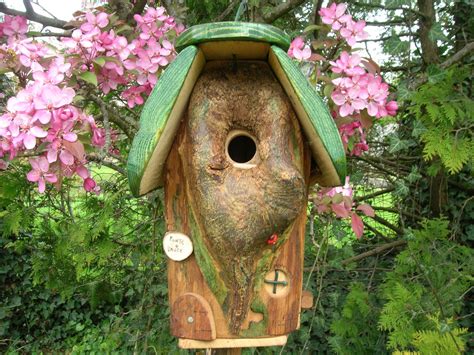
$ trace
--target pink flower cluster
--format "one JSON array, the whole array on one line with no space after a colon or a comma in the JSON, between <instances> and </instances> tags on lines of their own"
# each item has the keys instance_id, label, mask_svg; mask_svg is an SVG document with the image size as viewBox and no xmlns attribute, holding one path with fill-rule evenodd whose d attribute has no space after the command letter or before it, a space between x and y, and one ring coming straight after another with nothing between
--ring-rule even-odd
<instances>
[{"instance_id":1,"label":"pink flower cluster","mask_svg":"<svg viewBox=\"0 0 474 355\"><path fill-rule=\"evenodd\" d=\"M323 214L334 213L337 218L351 218L351 226L358 239L363 235L364 227L361 217L357 214L357 210L372 218L375 214L373 208L366 204L362 204L354 208L353 195L353 188L350 186L349 177L346 177L345 185L332 188L324 188L319 190L313 202L319 214Z\"/></svg>"},{"instance_id":2,"label":"pink flower cluster","mask_svg":"<svg viewBox=\"0 0 474 355\"><path fill-rule=\"evenodd\" d=\"M88 71L96 75L99 86L105 94L122 86L122 98L127 101L129 107L143 104L144 100L143 95L147 96L156 83L159 69L166 66L175 56L174 46L166 38L165 36L179 34L184 28L176 24L173 18L166 14L164 8L159 8L148 8L144 15L134 15L137 22L133 41L129 42L126 37L118 35L110 24L111 16L103 12L97 14L89 13L85 14L85 21L80 28L74 31L71 38L63 38L62 42L68 47L67 54L76 55L74 66L79 67L84 71Z\"/></svg>"},{"instance_id":3,"label":"pink flower cluster","mask_svg":"<svg viewBox=\"0 0 474 355\"><path fill-rule=\"evenodd\" d=\"M337 107L337 112L340 117L350 117L353 122L344 124L339 127L339 129L344 143L347 148L349 142L349 138L353 136L353 141L358 136L359 142L354 144L350 154L355 155L359 155L368 150L362 125L360 121L360 114L365 110L370 117L381 118L387 116L394 116L398 108L396 101L388 101L389 91L389 87L376 72L370 73L362 66L361 57L357 54L351 54L343 51L338 59L334 62L330 62L332 71L340 76L331 81L336 87L330 96Z\"/></svg>"},{"instance_id":4,"label":"pink flower cluster","mask_svg":"<svg viewBox=\"0 0 474 355\"><path fill-rule=\"evenodd\" d=\"M4 18L4 22L0 24L0 37L7 37L8 44L12 44L15 42L22 40L26 38L26 34L28 31L28 26L26 18L19 16L10 16L6 15Z\"/></svg>"},{"instance_id":5,"label":"pink flower cluster","mask_svg":"<svg viewBox=\"0 0 474 355\"><path fill-rule=\"evenodd\" d=\"M296 37L291 43L288 52L287 52L290 57L302 61L310 59L312 53L310 48L307 44L306 46L302 37Z\"/></svg>"},{"instance_id":6,"label":"pink flower cluster","mask_svg":"<svg viewBox=\"0 0 474 355\"><path fill-rule=\"evenodd\" d=\"M99 191L85 166L86 160L83 143L79 141L78 134L82 134L92 132L92 144L99 146L104 143L99 137L103 135L91 116L86 115L72 103L76 91L66 85L71 72L71 63L66 63L63 56L57 54L53 58L51 51L46 45L26 38L27 25L25 18L5 16L5 22L0 25L1 31L7 42L0 46L0 53L8 53L9 61L3 61L3 69L11 70L26 81L26 86L8 100L6 110L0 117L0 168L4 169L8 168L8 161L23 153L38 156L29 160L33 169L27 174L27 180L38 183L40 192L45 192L45 182L60 185L62 177L70 177L76 174L82 178L87 191Z\"/></svg>"},{"instance_id":7,"label":"pink flower cluster","mask_svg":"<svg viewBox=\"0 0 474 355\"><path fill-rule=\"evenodd\" d=\"M368 33L364 30L366 25L365 21L361 20L359 21L354 21L351 15L346 14L347 5L344 3L339 4L333 3L329 7L320 9L319 13L321 17L322 22L331 26L332 30L339 31L341 37L345 39L349 46L353 47L357 41L365 40L368 36Z\"/></svg>"},{"instance_id":8,"label":"pink flower cluster","mask_svg":"<svg viewBox=\"0 0 474 355\"><path fill-rule=\"evenodd\" d=\"M115 24L116 18L103 12L85 14L82 25L73 32L71 38L62 38L65 48L56 50L26 36L28 25L25 18L5 16L0 26L0 63L0 69L13 72L20 80L22 87L15 96L9 99L5 111L0 117L0 169L7 169L8 161L19 155L25 154L34 158L29 159L32 169L27 175L27 180L38 183L39 192L44 192L47 183L54 184L59 188L63 177L80 176L86 190L98 193L99 188L86 167L85 144L100 147L105 145L105 130L96 126L93 117L86 114L72 103L78 89L77 78L97 83L104 94L119 88L129 107L144 104L144 95L149 94L157 79L158 71L174 58L175 52L172 43L166 39L168 35L174 36L185 29L164 12L164 8L148 8L144 16L136 15L137 27L133 30ZM128 37L118 35L123 30L130 32ZM117 136L111 129L111 141ZM109 152L116 153L115 147L109 147Z\"/></svg>"},{"instance_id":9,"label":"pink flower cluster","mask_svg":"<svg viewBox=\"0 0 474 355\"><path fill-rule=\"evenodd\" d=\"M358 156L367 151L369 147L366 141L366 129L372 125L373 118L381 118L389 115L394 116L398 108L396 101L388 101L389 87L382 79L378 72L378 65L369 59L363 59L357 54L353 54L343 51L332 60L316 53L312 53L301 37L297 37L291 43L288 55L301 61L329 61L331 74L320 71L322 67L316 64L313 67L313 77L329 85L330 93L323 92L331 98L335 107L332 111L333 117L338 125L342 141L346 150L352 155ZM329 40L323 39L314 42L315 48L319 47L327 49L326 53L338 53L337 49L341 41L345 41L351 48L359 41L366 39L368 35L365 29L366 21L354 21L352 16L346 13L347 5L333 3L326 8L322 8L319 12L323 23L331 26L333 32L329 32ZM327 189L320 189L314 202L319 213L333 213L338 218L351 218L352 228L359 239L362 235L364 227L358 211L368 216L373 216L375 211L368 205L364 204L354 207L353 192L348 177L344 186ZM328 49L328 46L332 46L332 50Z\"/></svg>"},{"instance_id":10,"label":"pink flower cluster","mask_svg":"<svg viewBox=\"0 0 474 355\"><path fill-rule=\"evenodd\" d=\"M366 141L366 135L359 120L356 120L349 123L342 124L339 126L339 130L343 144L346 150L348 147L352 147L349 150L351 155L360 156L363 152L368 151L369 147Z\"/></svg>"},{"instance_id":11,"label":"pink flower cluster","mask_svg":"<svg viewBox=\"0 0 474 355\"><path fill-rule=\"evenodd\" d=\"M395 114L397 109L396 101L386 102L389 94L388 85L382 81L381 76L368 73L361 65L361 57L356 53L351 55L344 50L335 62L330 61L332 72L342 75L332 81L336 87L331 96L334 102L339 108L339 116L344 117L358 113L363 109L367 109L368 114L373 117L379 118Z\"/></svg>"},{"instance_id":12,"label":"pink flower cluster","mask_svg":"<svg viewBox=\"0 0 474 355\"><path fill-rule=\"evenodd\" d=\"M17 95L8 99L7 112L0 116L0 158L7 157L11 160L18 154L27 151L34 151L39 157L29 159L32 169L27 176L28 181L37 182L41 193L45 191L45 182L54 183L60 183L62 177L70 177L76 174L84 179L84 186L87 191L92 191L96 186L95 182L90 178L90 174L85 166L86 158L83 144L79 141L77 133L95 131L97 136L98 130L92 117L84 114L71 103L75 94L74 89L40 81L33 81L24 89L19 91ZM93 139L93 144L100 145L104 143L99 140ZM91 184L95 185L90 188Z\"/></svg>"}]
</instances>

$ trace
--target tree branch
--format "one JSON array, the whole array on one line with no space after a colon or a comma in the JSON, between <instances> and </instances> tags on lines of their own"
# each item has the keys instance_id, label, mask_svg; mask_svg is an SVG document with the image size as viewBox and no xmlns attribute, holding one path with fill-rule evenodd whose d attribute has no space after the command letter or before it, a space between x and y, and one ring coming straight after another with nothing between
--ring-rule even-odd
<instances>
[{"instance_id":1,"label":"tree branch","mask_svg":"<svg viewBox=\"0 0 474 355\"><path fill-rule=\"evenodd\" d=\"M395 172L391 171L371 160L370 159L360 156L358 157L354 157L353 159L359 160L364 162L385 173L386 174L396 177L399 175Z\"/></svg>"},{"instance_id":2,"label":"tree branch","mask_svg":"<svg viewBox=\"0 0 474 355\"><path fill-rule=\"evenodd\" d=\"M347 265L353 262L356 262L368 257L376 255L381 253L389 249L391 249L403 246L407 244L407 240L398 240L393 242L381 245L369 251L360 254L349 258L342 261L341 264L343 265Z\"/></svg>"},{"instance_id":3,"label":"tree branch","mask_svg":"<svg viewBox=\"0 0 474 355\"><path fill-rule=\"evenodd\" d=\"M358 202L363 201L374 198L381 195L389 193L394 191L396 189L393 187L391 187L386 189L374 192L374 193L366 195L360 197L356 197L355 196L354 201Z\"/></svg>"},{"instance_id":4,"label":"tree branch","mask_svg":"<svg viewBox=\"0 0 474 355\"><path fill-rule=\"evenodd\" d=\"M467 44L461 49L441 64L441 68L446 68L458 62L463 59L466 55L470 54L474 49L474 42L471 42Z\"/></svg>"},{"instance_id":5,"label":"tree branch","mask_svg":"<svg viewBox=\"0 0 474 355\"><path fill-rule=\"evenodd\" d=\"M108 119L119 127L126 134L128 138L132 139L136 133L138 129L138 124L139 123L128 117L124 117L117 111L113 105L105 103L100 97L90 92L84 95L94 102L100 107L104 105L109 114Z\"/></svg>"},{"instance_id":6,"label":"tree branch","mask_svg":"<svg viewBox=\"0 0 474 355\"><path fill-rule=\"evenodd\" d=\"M217 22L222 21L231 13L234 8L239 2L239 0L232 0L227 8L218 16L211 21L213 22Z\"/></svg>"},{"instance_id":7,"label":"tree branch","mask_svg":"<svg viewBox=\"0 0 474 355\"><path fill-rule=\"evenodd\" d=\"M403 230L392 224L386 220L376 215L372 217L369 218L373 218L372 219L390 229L399 235L401 235L403 234Z\"/></svg>"},{"instance_id":8,"label":"tree branch","mask_svg":"<svg viewBox=\"0 0 474 355\"><path fill-rule=\"evenodd\" d=\"M305 0L289 0L285 2L284 2L277 6L271 11L269 13L265 14L262 16L262 20L266 23L271 23L280 17L302 4Z\"/></svg>"},{"instance_id":9,"label":"tree branch","mask_svg":"<svg viewBox=\"0 0 474 355\"><path fill-rule=\"evenodd\" d=\"M402 66L381 66L381 71L384 72L403 72L408 71L417 66L418 65L406 65Z\"/></svg>"},{"instance_id":10,"label":"tree branch","mask_svg":"<svg viewBox=\"0 0 474 355\"><path fill-rule=\"evenodd\" d=\"M90 154L86 156L86 160L93 162L106 166L116 171L125 176L127 175L126 170L112 162L108 161L96 154Z\"/></svg>"},{"instance_id":11,"label":"tree branch","mask_svg":"<svg viewBox=\"0 0 474 355\"><path fill-rule=\"evenodd\" d=\"M396 214L401 215L401 214L419 221L423 220L423 217L417 215L406 211L400 210L393 208L378 206L371 206L373 209L377 211L377 210L381 211L388 212Z\"/></svg>"},{"instance_id":12,"label":"tree branch","mask_svg":"<svg viewBox=\"0 0 474 355\"><path fill-rule=\"evenodd\" d=\"M373 227L369 224L365 222L362 223L364 223L364 227L366 228L373 233L378 237L382 239L386 242L388 243L390 240L379 231Z\"/></svg>"},{"instance_id":13,"label":"tree branch","mask_svg":"<svg viewBox=\"0 0 474 355\"><path fill-rule=\"evenodd\" d=\"M23 3L25 7L27 13L34 14L35 12L31 3L30 0L23 0Z\"/></svg>"},{"instance_id":14,"label":"tree branch","mask_svg":"<svg viewBox=\"0 0 474 355\"><path fill-rule=\"evenodd\" d=\"M366 21L366 25L369 26L386 26L401 25L406 23L407 21L403 19L396 19L398 20L379 21Z\"/></svg>"},{"instance_id":15,"label":"tree branch","mask_svg":"<svg viewBox=\"0 0 474 355\"><path fill-rule=\"evenodd\" d=\"M393 7L381 5L377 4L369 3L351 2L351 5L359 6L369 8L380 9L388 11L394 11L398 10L410 12L415 14L419 16L424 16L424 14L414 9L405 7Z\"/></svg>"},{"instance_id":16,"label":"tree branch","mask_svg":"<svg viewBox=\"0 0 474 355\"><path fill-rule=\"evenodd\" d=\"M466 44L463 48L454 54L449 58L440 64L440 68L446 68L460 61L467 55L474 51L474 42L469 42L471 43ZM421 85L428 81L428 77L425 73L416 79L412 81L408 88L411 90L415 90Z\"/></svg>"},{"instance_id":17,"label":"tree branch","mask_svg":"<svg viewBox=\"0 0 474 355\"><path fill-rule=\"evenodd\" d=\"M378 38L373 39L369 39L358 41L359 42L372 42L383 41L391 39L393 37L391 34L390 36L386 36ZM401 34L396 34L396 37L408 37L413 35L410 33L399 33Z\"/></svg>"},{"instance_id":18,"label":"tree branch","mask_svg":"<svg viewBox=\"0 0 474 355\"><path fill-rule=\"evenodd\" d=\"M53 27L63 29L71 29L74 27L66 24L68 23L62 20L50 18L36 13L33 8L29 0L23 0L26 10L26 12L16 10L6 7L5 3L0 3L0 12L12 16L21 16L26 18L31 21L39 23L45 26Z\"/></svg>"}]
</instances>

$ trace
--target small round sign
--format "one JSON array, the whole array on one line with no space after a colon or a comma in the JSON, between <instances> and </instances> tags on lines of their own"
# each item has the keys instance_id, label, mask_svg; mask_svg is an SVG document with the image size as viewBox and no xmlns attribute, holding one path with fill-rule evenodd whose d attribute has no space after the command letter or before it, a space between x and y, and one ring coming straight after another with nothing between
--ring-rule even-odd
<instances>
[{"instance_id":1,"label":"small round sign","mask_svg":"<svg viewBox=\"0 0 474 355\"><path fill-rule=\"evenodd\" d=\"M165 253L171 260L176 261L181 261L186 259L192 254L193 250L193 245L191 239L187 235L177 232L167 232L164 237L163 242L163 246Z\"/></svg>"}]
</instances>

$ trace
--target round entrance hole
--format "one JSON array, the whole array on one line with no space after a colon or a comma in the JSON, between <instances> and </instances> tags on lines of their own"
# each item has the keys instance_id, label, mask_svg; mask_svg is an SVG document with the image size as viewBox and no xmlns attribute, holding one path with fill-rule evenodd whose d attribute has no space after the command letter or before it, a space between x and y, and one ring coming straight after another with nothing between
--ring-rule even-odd
<instances>
[{"instance_id":1,"label":"round entrance hole","mask_svg":"<svg viewBox=\"0 0 474 355\"><path fill-rule=\"evenodd\" d=\"M237 130L231 132L228 137L226 147L226 152L228 157L234 165L248 164L253 162L257 152L257 147L255 139L247 133L243 131Z\"/></svg>"}]
</instances>

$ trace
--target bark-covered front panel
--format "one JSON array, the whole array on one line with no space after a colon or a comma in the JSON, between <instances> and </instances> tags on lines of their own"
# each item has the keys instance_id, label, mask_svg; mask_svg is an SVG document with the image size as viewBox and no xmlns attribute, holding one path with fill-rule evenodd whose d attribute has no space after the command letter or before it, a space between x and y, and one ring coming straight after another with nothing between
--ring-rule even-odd
<instances>
[{"instance_id":1,"label":"bark-covered front panel","mask_svg":"<svg viewBox=\"0 0 474 355\"><path fill-rule=\"evenodd\" d=\"M213 278L218 274L228 291L223 300L222 307L229 320L231 333L238 334L256 294L254 286L262 284L262 279L268 271L293 222L304 209L306 203L307 185L304 178L302 137L296 117L289 100L266 62L214 62L207 64L193 91L188 110L184 144L180 149L190 200L200 235L194 236L206 251L206 256L195 255L202 270L214 266ZM275 233L281 239L276 246L268 245L267 241Z\"/></svg>"}]
</instances>

